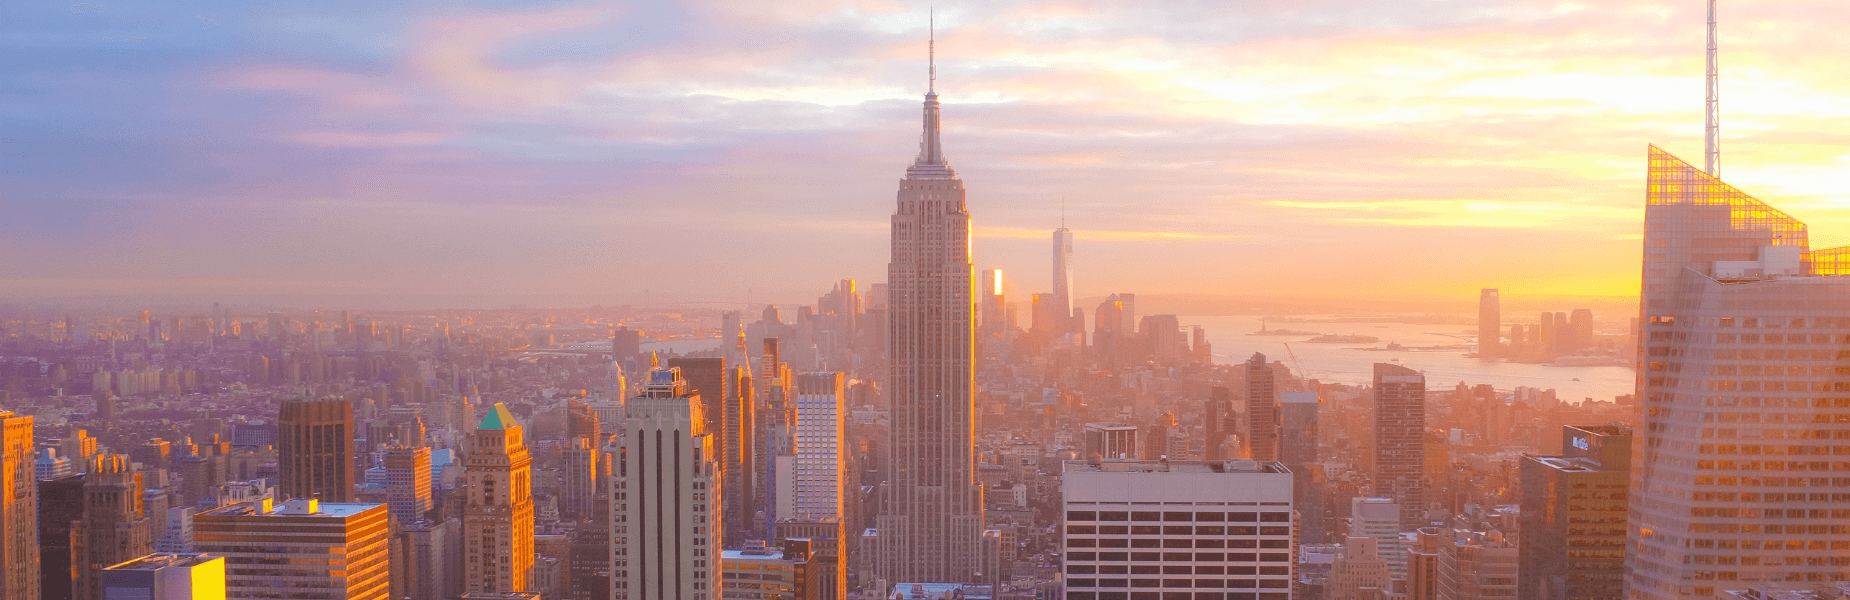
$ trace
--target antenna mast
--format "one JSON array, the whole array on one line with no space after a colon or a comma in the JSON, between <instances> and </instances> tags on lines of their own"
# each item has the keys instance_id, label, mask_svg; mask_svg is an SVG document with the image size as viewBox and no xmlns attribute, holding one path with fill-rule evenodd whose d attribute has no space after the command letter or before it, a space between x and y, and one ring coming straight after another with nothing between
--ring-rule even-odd
<instances>
[{"instance_id":1,"label":"antenna mast","mask_svg":"<svg viewBox=\"0 0 1850 600\"><path fill-rule=\"evenodd\" d=\"M1718 46L1716 11L1716 0L1708 0L1706 97L1705 108L1705 172L1712 177L1719 177L1719 119Z\"/></svg>"},{"instance_id":2,"label":"antenna mast","mask_svg":"<svg viewBox=\"0 0 1850 600\"><path fill-rule=\"evenodd\" d=\"M928 18L928 93L935 94L935 7L929 9Z\"/></svg>"}]
</instances>

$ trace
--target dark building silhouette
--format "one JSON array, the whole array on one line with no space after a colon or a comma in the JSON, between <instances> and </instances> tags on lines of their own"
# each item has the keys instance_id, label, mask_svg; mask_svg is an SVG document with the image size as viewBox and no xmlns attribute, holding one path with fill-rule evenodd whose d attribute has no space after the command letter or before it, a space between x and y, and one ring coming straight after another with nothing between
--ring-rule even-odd
<instances>
[{"instance_id":1,"label":"dark building silhouette","mask_svg":"<svg viewBox=\"0 0 1850 600\"><path fill-rule=\"evenodd\" d=\"M348 503L353 501L355 483L354 422L351 402L338 399L312 400L297 399L284 401L280 411L278 452L281 496L287 498L314 498L326 502Z\"/></svg>"}]
</instances>

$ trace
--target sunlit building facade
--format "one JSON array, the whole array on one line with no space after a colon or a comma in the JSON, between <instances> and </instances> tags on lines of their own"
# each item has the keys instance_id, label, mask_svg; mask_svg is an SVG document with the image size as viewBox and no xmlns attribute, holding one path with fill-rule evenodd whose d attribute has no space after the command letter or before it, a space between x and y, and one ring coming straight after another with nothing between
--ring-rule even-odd
<instances>
[{"instance_id":1,"label":"sunlit building facade","mask_svg":"<svg viewBox=\"0 0 1850 600\"><path fill-rule=\"evenodd\" d=\"M888 481L876 520L876 576L889 582L974 582L980 579L984 522L982 490L975 478L974 440L975 274L971 256L971 219L963 183L947 164L940 140L940 104L934 90L926 95L923 110L924 129L917 159L901 182L891 223L891 256L888 279L891 416Z\"/></svg>"},{"instance_id":2,"label":"sunlit building facade","mask_svg":"<svg viewBox=\"0 0 1850 600\"><path fill-rule=\"evenodd\" d=\"M1638 393L1644 410L1632 475L1625 595L1632 599L1714 598L1757 581L1829 582L1850 580L1850 445L1850 333L1850 277L1842 276L1846 248L1811 251L1805 224L1653 146L1649 158L1639 345Z\"/></svg>"}]
</instances>

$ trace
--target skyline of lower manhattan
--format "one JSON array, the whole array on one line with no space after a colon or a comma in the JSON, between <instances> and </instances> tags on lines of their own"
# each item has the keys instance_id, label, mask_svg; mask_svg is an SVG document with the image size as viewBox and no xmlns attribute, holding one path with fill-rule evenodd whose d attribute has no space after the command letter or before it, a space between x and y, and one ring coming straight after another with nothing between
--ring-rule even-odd
<instances>
[{"instance_id":1,"label":"skyline of lower manhattan","mask_svg":"<svg viewBox=\"0 0 1850 600\"><path fill-rule=\"evenodd\" d=\"M758 3L700 2L266 6L36 5L0 7L0 169L0 544L1 600L1694 600L1842 600L1850 594L1850 232L1842 68L1850 5L1813 0L1617 0L1593 5L1532 0L1424 3Z\"/></svg>"}]
</instances>

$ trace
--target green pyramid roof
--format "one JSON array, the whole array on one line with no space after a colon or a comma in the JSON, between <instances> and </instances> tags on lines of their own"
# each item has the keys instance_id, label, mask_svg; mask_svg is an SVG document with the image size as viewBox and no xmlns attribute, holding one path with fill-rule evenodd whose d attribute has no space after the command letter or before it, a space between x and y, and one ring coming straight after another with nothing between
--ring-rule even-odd
<instances>
[{"instance_id":1,"label":"green pyramid roof","mask_svg":"<svg viewBox=\"0 0 1850 600\"><path fill-rule=\"evenodd\" d=\"M503 403L497 402L488 412L478 426L479 430L502 430L514 427L519 427L519 423Z\"/></svg>"}]
</instances>

